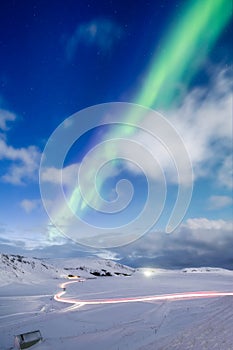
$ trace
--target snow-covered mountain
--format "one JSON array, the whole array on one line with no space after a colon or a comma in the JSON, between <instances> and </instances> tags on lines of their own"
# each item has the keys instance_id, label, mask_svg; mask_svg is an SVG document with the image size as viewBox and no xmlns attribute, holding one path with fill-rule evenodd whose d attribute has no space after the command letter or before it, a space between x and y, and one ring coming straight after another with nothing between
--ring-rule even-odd
<instances>
[{"instance_id":1,"label":"snow-covered mountain","mask_svg":"<svg viewBox=\"0 0 233 350\"><path fill-rule=\"evenodd\" d=\"M40 282L41 280L61 278L66 277L69 275L86 277L101 276L112 276L117 275L130 276L134 271L132 268L116 263L110 260L90 259L86 258L76 259L39 259L35 257L31 258L18 255L0 254L0 279L1 285L7 284L13 281L30 283L31 282Z\"/></svg>"}]
</instances>

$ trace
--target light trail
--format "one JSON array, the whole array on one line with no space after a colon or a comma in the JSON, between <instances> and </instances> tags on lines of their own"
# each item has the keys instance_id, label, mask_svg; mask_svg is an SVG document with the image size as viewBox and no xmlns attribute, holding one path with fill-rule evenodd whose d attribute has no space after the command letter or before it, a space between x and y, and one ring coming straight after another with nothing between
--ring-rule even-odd
<instances>
[{"instance_id":1,"label":"light trail","mask_svg":"<svg viewBox=\"0 0 233 350\"><path fill-rule=\"evenodd\" d=\"M226 296L233 296L233 292L208 291L183 292L179 293L167 294L163 294L147 296L143 296L122 298L97 299L91 300L85 300L64 298L63 296L66 294L66 286L72 283L81 282L79 281L66 282L60 285L63 290L55 295L54 298L56 301L65 303L74 304L75 308L74 309L87 305L111 304L124 303L140 302L159 301L170 301L187 300L191 300L203 298L214 298ZM85 281L84 279L81 281Z\"/></svg>"}]
</instances>

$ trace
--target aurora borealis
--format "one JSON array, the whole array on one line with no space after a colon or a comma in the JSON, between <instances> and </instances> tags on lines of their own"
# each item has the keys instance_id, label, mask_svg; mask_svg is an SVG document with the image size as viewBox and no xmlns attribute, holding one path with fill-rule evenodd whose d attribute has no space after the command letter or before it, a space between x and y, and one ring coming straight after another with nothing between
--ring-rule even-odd
<instances>
[{"instance_id":1,"label":"aurora borealis","mask_svg":"<svg viewBox=\"0 0 233 350\"><path fill-rule=\"evenodd\" d=\"M184 5L178 18L175 18L169 29L165 31L159 51L154 53L148 70L143 80L143 85L141 89L133 100L134 103L147 107L157 109L168 109L174 102L178 103L177 92L177 88L182 84L186 90L209 52L228 22L231 16L231 5L229 1L225 0L220 0L214 1L208 0L204 2L201 0L191 0ZM85 199L81 195L79 186L77 186L70 197L69 204L74 212L78 215L83 215L82 212L88 205ZM114 139L120 137L129 137L133 130L126 125L121 130L121 132L112 130L105 138ZM86 199L97 209L101 210L101 206L98 202L95 189L87 188ZM117 158L117 149L106 147L103 152L106 154L106 160ZM124 119L126 124L142 118L144 116L133 114L126 115ZM91 165L89 170L86 174L87 177L93 178L96 170ZM104 179L99 178L99 188L104 187ZM99 155L102 159L103 154Z\"/></svg>"}]
</instances>

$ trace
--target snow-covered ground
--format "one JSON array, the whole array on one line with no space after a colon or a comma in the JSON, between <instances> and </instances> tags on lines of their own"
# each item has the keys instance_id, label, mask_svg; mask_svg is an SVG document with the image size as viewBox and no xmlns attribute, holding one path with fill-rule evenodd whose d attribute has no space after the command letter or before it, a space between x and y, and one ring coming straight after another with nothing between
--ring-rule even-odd
<instances>
[{"instance_id":1,"label":"snow-covered ground","mask_svg":"<svg viewBox=\"0 0 233 350\"><path fill-rule=\"evenodd\" d=\"M43 337L43 342L33 346L37 350L53 349L108 350L162 350L210 349L233 350L233 296L184 300L168 301L155 301L92 305L74 305L55 301L53 296L61 290L61 284L68 281L67 276L71 275L84 277L85 281L70 284L66 286L64 298L79 300L100 300L155 295L200 291L233 291L233 272L227 270L206 268L171 271L155 269L151 270L141 269L136 271L110 261L89 259L49 260L1 255L0 260L0 350L14 349L14 335L39 329Z\"/></svg>"}]
</instances>

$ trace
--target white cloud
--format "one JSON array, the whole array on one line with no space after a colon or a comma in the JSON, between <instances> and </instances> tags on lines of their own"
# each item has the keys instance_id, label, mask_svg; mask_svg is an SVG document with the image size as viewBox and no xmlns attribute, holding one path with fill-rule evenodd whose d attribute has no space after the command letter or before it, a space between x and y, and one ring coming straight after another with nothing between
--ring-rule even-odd
<instances>
[{"instance_id":1,"label":"white cloud","mask_svg":"<svg viewBox=\"0 0 233 350\"><path fill-rule=\"evenodd\" d=\"M188 219L186 223L181 226L192 230L218 230L231 231L232 229L232 224L231 222L219 219L220 220L210 220L206 218L196 218L192 219Z\"/></svg>"},{"instance_id":2,"label":"white cloud","mask_svg":"<svg viewBox=\"0 0 233 350\"><path fill-rule=\"evenodd\" d=\"M72 36L68 39L66 46L66 54L68 60L72 60L77 52L78 44L82 43L88 46L96 46L101 52L105 53L109 51L112 47L116 40L117 40L121 37L122 31L120 26L114 22L104 18L102 19L97 19L78 25Z\"/></svg>"},{"instance_id":3,"label":"white cloud","mask_svg":"<svg viewBox=\"0 0 233 350\"><path fill-rule=\"evenodd\" d=\"M0 179L5 182L10 183L16 185L23 185L28 180L37 180L37 172L39 164L40 157L40 153L38 149L34 146L30 146L26 148L15 148L11 146L7 145L6 141L0 139L0 160L11 161L10 165L5 173L1 175Z\"/></svg>"},{"instance_id":4,"label":"white cloud","mask_svg":"<svg viewBox=\"0 0 233 350\"><path fill-rule=\"evenodd\" d=\"M4 133L0 133L0 161L5 161L4 167L1 169L6 168L0 175L0 179L4 182L10 183L16 185L20 185L24 184L28 180L36 180L36 172L38 169L40 157L40 153L38 149L34 146L24 147L20 148L16 148L8 144L6 138L6 132L8 129L7 122L16 120L15 114L5 110L0 110L0 128Z\"/></svg>"},{"instance_id":5,"label":"white cloud","mask_svg":"<svg viewBox=\"0 0 233 350\"><path fill-rule=\"evenodd\" d=\"M36 209L40 206L41 202L40 200L31 200L25 199L20 202L20 206L24 209L26 213L29 213Z\"/></svg>"},{"instance_id":6,"label":"white cloud","mask_svg":"<svg viewBox=\"0 0 233 350\"><path fill-rule=\"evenodd\" d=\"M217 195L219 196L211 196L209 199L209 209L218 209L226 207L232 204L233 201L231 197L227 196L221 196Z\"/></svg>"},{"instance_id":7,"label":"white cloud","mask_svg":"<svg viewBox=\"0 0 233 350\"><path fill-rule=\"evenodd\" d=\"M70 241L66 238L60 234L58 234L51 240L48 234L48 230L45 225L43 226L33 226L29 224L28 226L23 226L17 225L17 227L6 227L6 232L0 232L0 245L5 244L9 246L16 247L27 250L41 249L39 250L45 249L48 247L55 246L55 250L57 246L62 246ZM56 251L54 254L56 255ZM9 235L6 234L9 233Z\"/></svg>"},{"instance_id":8,"label":"white cloud","mask_svg":"<svg viewBox=\"0 0 233 350\"><path fill-rule=\"evenodd\" d=\"M211 86L207 89L196 89L189 94L185 99L182 105L176 110L168 113L168 115L182 137L190 154L194 168L195 178L212 175L212 169L220 162L225 162L231 150L232 144L232 84L231 75L229 70L221 70L213 80Z\"/></svg>"},{"instance_id":9,"label":"white cloud","mask_svg":"<svg viewBox=\"0 0 233 350\"><path fill-rule=\"evenodd\" d=\"M45 167L41 173L41 177L40 179L42 182L46 182L58 185L58 184L62 183L64 185L69 187L70 188L74 188L77 183L78 172L79 168L79 164L72 164L68 166L67 166L62 169L58 169L54 167L46 168Z\"/></svg>"}]
</instances>

